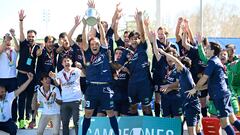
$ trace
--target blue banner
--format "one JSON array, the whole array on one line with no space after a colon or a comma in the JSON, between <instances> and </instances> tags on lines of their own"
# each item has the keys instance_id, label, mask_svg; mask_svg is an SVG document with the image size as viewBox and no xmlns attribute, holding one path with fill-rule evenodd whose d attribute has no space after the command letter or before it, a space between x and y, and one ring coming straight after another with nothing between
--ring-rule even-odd
<instances>
[{"instance_id":1,"label":"blue banner","mask_svg":"<svg viewBox=\"0 0 240 135\"><path fill-rule=\"evenodd\" d=\"M180 119L172 118L161 118L157 117L141 116L133 116L131 117L117 117L118 122L119 126L119 135L180 135L181 133L181 121ZM93 117L91 120L91 124L87 135L114 135L113 131L110 125L110 122L108 117ZM79 135L83 134L82 133L82 127L83 117L80 117L79 131Z\"/></svg>"}]
</instances>

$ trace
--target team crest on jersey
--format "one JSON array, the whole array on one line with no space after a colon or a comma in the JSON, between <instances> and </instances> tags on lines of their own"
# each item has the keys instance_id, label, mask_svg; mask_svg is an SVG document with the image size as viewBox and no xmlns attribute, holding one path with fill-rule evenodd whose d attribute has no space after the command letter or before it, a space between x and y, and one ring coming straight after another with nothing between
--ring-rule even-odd
<instances>
[{"instance_id":1,"label":"team crest on jersey","mask_svg":"<svg viewBox=\"0 0 240 135\"><path fill-rule=\"evenodd\" d=\"M94 65L98 65L103 63L103 56L101 54L96 60L91 63Z\"/></svg>"}]
</instances>

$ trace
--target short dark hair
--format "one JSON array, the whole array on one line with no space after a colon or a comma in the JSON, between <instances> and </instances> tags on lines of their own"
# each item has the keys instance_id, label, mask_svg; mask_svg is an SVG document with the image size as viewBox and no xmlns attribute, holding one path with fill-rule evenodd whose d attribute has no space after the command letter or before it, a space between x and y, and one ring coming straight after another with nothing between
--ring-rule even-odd
<instances>
[{"instance_id":1,"label":"short dark hair","mask_svg":"<svg viewBox=\"0 0 240 135\"><path fill-rule=\"evenodd\" d=\"M164 27L160 26L157 31L162 30L163 30L165 35L168 36L169 32L167 31L166 27Z\"/></svg>"},{"instance_id":2,"label":"short dark hair","mask_svg":"<svg viewBox=\"0 0 240 135\"><path fill-rule=\"evenodd\" d=\"M167 47L165 50L166 53L172 53L173 56L178 58L179 56L175 48L171 47Z\"/></svg>"},{"instance_id":3,"label":"short dark hair","mask_svg":"<svg viewBox=\"0 0 240 135\"><path fill-rule=\"evenodd\" d=\"M62 63L64 59L68 59L72 60L72 57L69 55L64 55L61 60Z\"/></svg>"},{"instance_id":4,"label":"short dark hair","mask_svg":"<svg viewBox=\"0 0 240 135\"><path fill-rule=\"evenodd\" d=\"M123 49L124 48L119 47L115 48L114 52L116 52L118 50L123 51Z\"/></svg>"},{"instance_id":5,"label":"short dark hair","mask_svg":"<svg viewBox=\"0 0 240 135\"><path fill-rule=\"evenodd\" d=\"M221 50L221 46L217 43L213 42L209 42L211 50L214 50L214 56L218 56L220 54Z\"/></svg>"},{"instance_id":6,"label":"short dark hair","mask_svg":"<svg viewBox=\"0 0 240 135\"><path fill-rule=\"evenodd\" d=\"M191 59L187 58L189 57L184 56L182 57L180 57L181 63L187 67L187 68L191 68L192 63Z\"/></svg>"},{"instance_id":7,"label":"short dark hair","mask_svg":"<svg viewBox=\"0 0 240 135\"><path fill-rule=\"evenodd\" d=\"M49 41L47 40L53 39L53 44L55 42L56 38L52 36L48 35L50 36L46 36L44 39L44 42L47 43Z\"/></svg>"},{"instance_id":8,"label":"short dark hair","mask_svg":"<svg viewBox=\"0 0 240 135\"><path fill-rule=\"evenodd\" d=\"M82 42L82 34L79 34L76 39L76 42Z\"/></svg>"},{"instance_id":9,"label":"short dark hair","mask_svg":"<svg viewBox=\"0 0 240 135\"><path fill-rule=\"evenodd\" d=\"M204 37L202 41L203 43L203 45L208 45L208 38Z\"/></svg>"},{"instance_id":10,"label":"short dark hair","mask_svg":"<svg viewBox=\"0 0 240 135\"><path fill-rule=\"evenodd\" d=\"M67 35L67 33L65 32L63 32L59 34L59 39L62 38L66 37Z\"/></svg>"},{"instance_id":11,"label":"short dark hair","mask_svg":"<svg viewBox=\"0 0 240 135\"><path fill-rule=\"evenodd\" d=\"M236 49L236 46L233 44L228 44L224 46L226 47L224 48L231 48Z\"/></svg>"},{"instance_id":12,"label":"short dark hair","mask_svg":"<svg viewBox=\"0 0 240 135\"><path fill-rule=\"evenodd\" d=\"M44 78L45 78L49 77L48 73L44 72L43 72L40 77L41 82Z\"/></svg>"},{"instance_id":13,"label":"short dark hair","mask_svg":"<svg viewBox=\"0 0 240 135\"><path fill-rule=\"evenodd\" d=\"M37 32L36 31L31 29L32 30L28 30L27 33L27 34L31 33L35 33L36 36L37 34Z\"/></svg>"},{"instance_id":14,"label":"short dark hair","mask_svg":"<svg viewBox=\"0 0 240 135\"><path fill-rule=\"evenodd\" d=\"M128 31L124 31L124 34L128 34L130 32Z\"/></svg>"},{"instance_id":15,"label":"short dark hair","mask_svg":"<svg viewBox=\"0 0 240 135\"><path fill-rule=\"evenodd\" d=\"M129 40L132 36L133 38L136 34L138 36L136 37L140 39L140 34L138 32L132 31L131 31L128 36Z\"/></svg>"}]
</instances>

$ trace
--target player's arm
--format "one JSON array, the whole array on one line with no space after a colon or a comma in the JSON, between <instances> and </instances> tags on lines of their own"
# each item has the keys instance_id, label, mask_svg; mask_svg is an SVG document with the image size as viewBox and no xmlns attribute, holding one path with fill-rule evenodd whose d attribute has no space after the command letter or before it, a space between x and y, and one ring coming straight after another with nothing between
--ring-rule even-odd
<instances>
[{"instance_id":1,"label":"player's arm","mask_svg":"<svg viewBox=\"0 0 240 135\"><path fill-rule=\"evenodd\" d=\"M28 80L26 82L21 85L18 89L14 91L15 97L19 96L25 89L26 91L27 86L30 84L33 79L33 74L29 72L28 74L27 72Z\"/></svg>"},{"instance_id":2,"label":"player's arm","mask_svg":"<svg viewBox=\"0 0 240 135\"><path fill-rule=\"evenodd\" d=\"M19 16L19 21L20 35L20 42L24 41L25 39L24 33L23 30L23 21L26 16L24 13L24 10L21 10L18 12Z\"/></svg>"}]
</instances>

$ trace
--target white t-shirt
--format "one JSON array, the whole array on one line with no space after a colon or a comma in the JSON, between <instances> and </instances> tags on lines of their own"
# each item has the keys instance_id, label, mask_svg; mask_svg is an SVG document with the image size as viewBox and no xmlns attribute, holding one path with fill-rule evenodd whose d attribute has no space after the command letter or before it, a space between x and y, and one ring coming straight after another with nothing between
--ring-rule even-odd
<instances>
[{"instance_id":1,"label":"white t-shirt","mask_svg":"<svg viewBox=\"0 0 240 135\"><path fill-rule=\"evenodd\" d=\"M5 51L0 54L0 78L15 78L16 76L16 64L18 53L14 50L16 49L11 49L11 51L9 50L6 51L8 52ZM11 62L10 60L11 58Z\"/></svg>"},{"instance_id":2,"label":"white t-shirt","mask_svg":"<svg viewBox=\"0 0 240 135\"><path fill-rule=\"evenodd\" d=\"M73 69L69 72L65 72L64 69L57 73L57 74L56 78L60 80L61 87L62 91L62 98L63 102L69 102L76 101L80 101L82 97L82 94L80 84L80 69L76 68L71 68Z\"/></svg>"},{"instance_id":3,"label":"white t-shirt","mask_svg":"<svg viewBox=\"0 0 240 135\"><path fill-rule=\"evenodd\" d=\"M53 92L57 93L56 94L56 99L61 100L61 97L59 89L55 86L54 85L50 85L50 91L49 89L48 93L45 93L43 89L43 86L41 86L41 87L37 92L37 101L42 103L43 105L42 114L48 115L59 114L60 114L60 105L58 105L55 101L54 97L53 96Z\"/></svg>"},{"instance_id":4,"label":"white t-shirt","mask_svg":"<svg viewBox=\"0 0 240 135\"><path fill-rule=\"evenodd\" d=\"M6 95L5 99L0 101L0 122L5 122L9 120L11 117L12 119L11 111L12 107L12 103L15 97L15 96L14 92L9 92L11 93L6 93Z\"/></svg>"}]
</instances>

